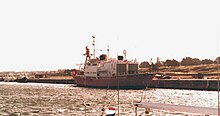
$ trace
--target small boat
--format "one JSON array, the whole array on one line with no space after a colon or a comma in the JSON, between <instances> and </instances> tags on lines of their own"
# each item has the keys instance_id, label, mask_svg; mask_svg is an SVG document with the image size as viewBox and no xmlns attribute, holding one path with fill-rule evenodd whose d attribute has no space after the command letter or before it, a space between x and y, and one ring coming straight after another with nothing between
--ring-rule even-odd
<instances>
[{"instance_id":1,"label":"small boat","mask_svg":"<svg viewBox=\"0 0 220 116\"><path fill-rule=\"evenodd\" d=\"M105 110L106 116L115 116L116 113L115 112L116 109L112 107L107 108Z\"/></svg>"},{"instance_id":2,"label":"small boat","mask_svg":"<svg viewBox=\"0 0 220 116\"><path fill-rule=\"evenodd\" d=\"M19 82L23 83L27 82L28 78L27 74L25 74L27 73L23 74L14 81Z\"/></svg>"},{"instance_id":3,"label":"small boat","mask_svg":"<svg viewBox=\"0 0 220 116\"><path fill-rule=\"evenodd\" d=\"M79 86L97 88L102 88L123 89L139 89L146 88L149 84L153 78L154 74L150 73L146 74L147 73L139 73L138 68L138 62L134 60L135 61L129 61L122 56L118 56L117 60L113 58L107 58L109 57L105 54L101 54L99 58L93 57L95 58L90 58L92 57L90 56L95 54L90 54L90 50L87 45L86 49L86 53L84 54L86 57L83 70L80 72L84 72L83 73L77 74L74 76L75 83ZM127 52L123 51L124 55Z\"/></svg>"},{"instance_id":4,"label":"small boat","mask_svg":"<svg viewBox=\"0 0 220 116\"><path fill-rule=\"evenodd\" d=\"M0 77L0 81L4 81L3 77Z\"/></svg>"},{"instance_id":5,"label":"small boat","mask_svg":"<svg viewBox=\"0 0 220 116\"><path fill-rule=\"evenodd\" d=\"M135 106L148 109L156 109L163 110L174 111L183 112L192 113L205 114L205 116L210 115L218 115L218 108L204 107L192 106L180 105L172 104L156 103L145 102L142 102L138 103L134 103Z\"/></svg>"},{"instance_id":6,"label":"small boat","mask_svg":"<svg viewBox=\"0 0 220 116\"><path fill-rule=\"evenodd\" d=\"M16 82L24 82L22 83L27 82L28 79L25 75L24 77L19 77L21 78L16 79Z\"/></svg>"}]
</instances>

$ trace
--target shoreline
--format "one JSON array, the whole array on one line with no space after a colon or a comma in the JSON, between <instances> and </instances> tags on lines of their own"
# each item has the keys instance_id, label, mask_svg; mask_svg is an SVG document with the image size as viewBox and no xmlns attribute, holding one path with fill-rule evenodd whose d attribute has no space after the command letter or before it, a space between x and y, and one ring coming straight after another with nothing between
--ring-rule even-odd
<instances>
[{"instance_id":1,"label":"shoreline","mask_svg":"<svg viewBox=\"0 0 220 116\"><path fill-rule=\"evenodd\" d=\"M154 78L148 86L148 88L155 88L172 89L179 89L196 90L200 90L217 91L218 89L218 79L158 79ZM57 78L31 78L33 79L28 79L24 81L17 81L19 80L9 81L12 82L29 83L44 83L61 84L76 84L74 80L74 78L67 78L63 79Z\"/></svg>"}]
</instances>

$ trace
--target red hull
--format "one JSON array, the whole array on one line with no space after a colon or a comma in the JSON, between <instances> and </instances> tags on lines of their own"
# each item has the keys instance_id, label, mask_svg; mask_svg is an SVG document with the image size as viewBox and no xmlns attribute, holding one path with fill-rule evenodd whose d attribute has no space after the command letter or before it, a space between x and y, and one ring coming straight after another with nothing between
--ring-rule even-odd
<instances>
[{"instance_id":1,"label":"red hull","mask_svg":"<svg viewBox=\"0 0 220 116\"><path fill-rule=\"evenodd\" d=\"M75 81L78 87L79 86L89 87L100 88L115 88L115 89L119 87L121 89L128 89L132 88L137 89L142 88L146 88L150 83L153 78L153 74L130 74L128 75L123 75L112 77L99 77L97 78L91 77L77 76L75 77Z\"/></svg>"}]
</instances>

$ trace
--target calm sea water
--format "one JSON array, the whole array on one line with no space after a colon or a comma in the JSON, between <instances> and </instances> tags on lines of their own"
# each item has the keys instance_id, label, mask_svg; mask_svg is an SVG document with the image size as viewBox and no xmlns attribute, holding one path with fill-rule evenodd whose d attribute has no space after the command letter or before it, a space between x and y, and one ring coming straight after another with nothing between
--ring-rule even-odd
<instances>
[{"instance_id":1,"label":"calm sea water","mask_svg":"<svg viewBox=\"0 0 220 116\"><path fill-rule=\"evenodd\" d=\"M0 82L0 115L3 116L61 116L80 116L85 115L85 107L86 109L86 116L101 116L103 112L102 109L105 107L113 107L117 108L118 101L117 90L97 89L75 87L74 85L56 84L27 83ZM143 95L143 101L162 103L176 104L196 106L217 107L218 95L217 91L207 91L185 90L161 89L150 89L146 90L119 90L120 106L119 111L121 116L135 116L135 108L131 103L135 101L140 101ZM138 115L147 116L177 116L199 116L202 114L193 114L177 112L173 112L157 110L150 110L150 114L145 114L145 109L141 108L138 108Z\"/></svg>"}]
</instances>

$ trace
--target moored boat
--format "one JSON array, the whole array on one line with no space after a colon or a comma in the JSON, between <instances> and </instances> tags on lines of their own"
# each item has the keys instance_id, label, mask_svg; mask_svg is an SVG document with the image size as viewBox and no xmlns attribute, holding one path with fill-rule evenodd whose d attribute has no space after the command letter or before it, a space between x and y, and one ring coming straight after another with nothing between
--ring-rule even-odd
<instances>
[{"instance_id":1,"label":"moored boat","mask_svg":"<svg viewBox=\"0 0 220 116\"><path fill-rule=\"evenodd\" d=\"M28 78L25 76L23 77L21 77L15 80L17 82L23 82L23 83L27 82Z\"/></svg>"},{"instance_id":2,"label":"moored boat","mask_svg":"<svg viewBox=\"0 0 220 116\"><path fill-rule=\"evenodd\" d=\"M22 74L14 81L19 82L25 83L26 81L27 83L28 77L26 73L25 73Z\"/></svg>"},{"instance_id":3,"label":"moored boat","mask_svg":"<svg viewBox=\"0 0 220 116\"><path fill-rule=\"evenodd\" d=\"M136 60L132 61L125 60L123 56L118 56L118 58L116 59L110 58L109 59L107 55L103 54L98 58L91 58L91 56L90 51L88 47L86 47L86 53L84 54L86 58L83 70L81 74L76 74L75 79L77 86L91 87L96 88L109 88L118 89L116 88L123 89L137 89L146 88L149 84L153 78L153 74L150 73L148 74L145 73L141 74L138 71L138 63Z\"/></svg>"}]
</instances>

